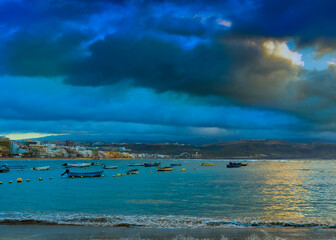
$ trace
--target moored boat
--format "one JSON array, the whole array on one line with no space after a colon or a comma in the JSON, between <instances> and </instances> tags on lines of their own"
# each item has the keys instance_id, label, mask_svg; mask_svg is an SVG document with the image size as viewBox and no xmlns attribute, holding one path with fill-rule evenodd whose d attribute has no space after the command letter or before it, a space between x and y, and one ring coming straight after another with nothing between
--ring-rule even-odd
<instances>
[{"instance_id":1,"label":"moored boat","mask_svg":"<svg viewBox=\"0 0 336 240\"><path fill-rule=\"evenodd\" d=\"M117 166L107 166L105 164L103 168L106 169L117 169Z\"/></svg>"},{"instance_id":2,"label":"moored boat","mask_svg":"<svg viewBox=\"0 0 336 240\"><path fill-rule=\"evenodd\" d=\"M144 166L144 163L135 163L133 164L128 164L128 166Z\"/></svg>"},{"instance_id":3,"label":"moored boat","mask_svg":"<svg viewBox=\"0 0 336 240\"><path fill-rule=\"evenodd\" d=\"M126 171L126 173L127 175L138 174L138 169L131 169L133 170Z\"/></svg>"},{"instance_id":4,"label":"moored boat","mask_svg":"<svg viewBox=\"0 0 336 240\"><path fill-rule=\"evenodd\" d=\"M175 166L182 166L182 164L175 164L173 163L169 165L172 167Z\"/></svg>"},{"instance_id":5,"label":"moored boat","mask_svg":"<svg viewBox=\"0 0 336 240\"><path fill-rule=\"evenodd\" d=\"M65 163L61 165L67 168L73 168L71 167L80 168L86 168L91 166L91 163L90 163L84 162L86 163Z\"/></svg>"},{"instance_id":6,"label":"moored boat","mask_svg":"<svg viewBox=\"0 0 336 240\"><path fill-rule=\"evenodd\" d=\"M231 162L228 164L227 163L227 168L237 168L241 167L241 163Z\"/></svg>"},{"instance_id":7,"label":"moored boat","mask_svg":"<svg viewBox=\"0 0 336 240\"><path fill-rule=\"evenodd\" d=\"M42 167L34 167L33 170L40 171L45 171L50 169L50 166L44 166Z\"/></svg>"},{"instance_id":8,"label":"moored boat","mask_svg":"<svg viewBox=\"0 0 336 240\"><path fill-rule=\"evenodd\" d=\"M93 162L92 161L91 166L100 166L104 165L104 164L97 162Z\"/></svg>"},{"instance_id":9,"label":"moored boat","mask_svg":"<svg viewBox=\"0 0 336 240\"><path fill-rule=\"evenodd\" d=\"M157 167L162 163L158 163L154 162L156 163L144 163L144 167Z\"/></svg>"},{"instance_id":10,"label":"moored boat","mask_svg":"<svg viewBox=\"0 0 336 240\"><path fill-rule=\"evenodd\" d=\"M10 169L6 166L8 165L2 165L0 168L0 173L3 173L10 172Z\"/></svg>"},{"instance_id":11,"label":"moored boat","mask_svg":"<svg viewBox=\"0 0 336 240\"><path fill-rule=\"evenodd\" d=\"M101 177L103 173L103 171L91 172L82 172L84 173L71 172L68 168L62 175L62 176L67 173L68 177L73 177L75 178L80 177L78 178L85 177Z\"/></svg>"},{"instance_id":12,"label":"moored boat","mask_svg":"<svg viewBox=\"0 0 336 240\"><path fill-rule=\"evenodd\" d=\"M174 169L171 167L167 166L165 167L159 168L158 166L157 170L158 172L163 171L171 171Z\"/></svg>"},{"instance_id":13,"label":"moored boat","mask_svg":"<svg viewBox=\"0 0 336 240\"><path fill-rule=\"evenodd\" d=\"M215 164L211 163L202 163L201 166L213 166Z\"/></svg>"}]
</instances>

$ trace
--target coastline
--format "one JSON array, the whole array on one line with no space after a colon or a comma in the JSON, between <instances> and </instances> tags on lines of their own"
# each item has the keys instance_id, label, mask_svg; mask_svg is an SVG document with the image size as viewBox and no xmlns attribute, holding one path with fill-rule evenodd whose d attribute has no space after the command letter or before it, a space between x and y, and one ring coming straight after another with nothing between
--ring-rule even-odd
<instances>
[{"instance_id":1,"label":"coastline","mask_svg":"<svg viewBox=\"0 0 336 240\"><path fill-rule=\"evenodd\" d=\"M116 227L96 227L64 225L48 225L30 224L28 225L0 225L0 240L15 239L19 239L54 240L73 239L71 240L88 239L144 239L173 239L177 240L216 239L251 239L255 240L264 239L270 240L275 239L285 239L289 240L300 239L336 239L336 233L334 229L323 229L309 228L305 229L291 228L208 228L188 229L142 228Z\"/></svg>"}]
</instances>

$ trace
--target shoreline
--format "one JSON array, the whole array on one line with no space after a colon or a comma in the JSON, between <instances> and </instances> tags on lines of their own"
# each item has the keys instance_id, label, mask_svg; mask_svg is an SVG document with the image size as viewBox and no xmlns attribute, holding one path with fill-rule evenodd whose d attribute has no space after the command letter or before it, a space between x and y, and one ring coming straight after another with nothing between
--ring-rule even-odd
<instances>
[{"instance_id":1,"label":"shoreline","mask_svg":"<svg viewBox=\"0 0 336 240\"><path fill-rule=\"evenodd\" d=\"M118 227L99 227L83 226L61 225L46 225L30 224L28 225L0 225L0 240L11 239L21 239L25 238L30 239L58 240L69 239L75 240L84 239L140 239L169 239L182 240L211 239L252 239L256 240L263 239L286 239L290 240L299 239L336 239L336 231L333 229L325 229L307 228L303 229L293 228L208 228L188 229L184 228L178 229L152 228L140 228Z\"/></svg>"},{"instance_id":2,"label":"shoreline","mask_svg":"<svg viewBox=\"0 0 336 240\"><path fill-rule=\"evenodd\" d=\"M329 159L321 158L192 158L188 159L178 158L128 158L101 158L97 159L89 158L25 158L3 157L5 158L0 158L0 162L3 161L23 161L27 160L29 161L33 160L40 161L69 161L84 160L89 161L112 160L144 160L142 161L153 160L157 161L164 160L202 160L206 161L217 160L223 160L227 161L231 160L236 161L234 160L247 161L272 161L293 160L329 160L331 161L336 160L335 158L327 158Z\"/></svg>"}]
</instances>

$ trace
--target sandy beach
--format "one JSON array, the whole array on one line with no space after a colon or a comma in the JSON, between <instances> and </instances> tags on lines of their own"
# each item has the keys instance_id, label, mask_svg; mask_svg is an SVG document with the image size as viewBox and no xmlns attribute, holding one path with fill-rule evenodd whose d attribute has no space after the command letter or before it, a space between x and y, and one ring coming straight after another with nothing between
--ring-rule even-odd
<instances>
[{"instance_id":1,"label":"sandy beach","mask_svg":"<svg viewBox=\"0 0 336 240\"><path fill-rule=\"evenodd\" d=\"M186 239L190 240L195 239L248 239L250 240L265 239L269 240L274 239L286 239L290 240L299 239L336 239L336 231L333 229L309 229L287 228L221 228L181 229L138 228L122 228L100 227L57 225L0 225L0 239L3 240L13 239L60 240L70 239L74 240L85 239L174 239L181 240Z\"/></svg>"}]
</instances>

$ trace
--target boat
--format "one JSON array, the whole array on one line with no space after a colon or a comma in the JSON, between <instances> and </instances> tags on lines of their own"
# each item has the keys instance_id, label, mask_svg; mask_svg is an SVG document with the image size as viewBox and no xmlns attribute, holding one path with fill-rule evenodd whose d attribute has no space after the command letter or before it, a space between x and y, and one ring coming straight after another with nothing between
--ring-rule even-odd
<instances>
[{"instance_id":1,"label":"boat","mask_svg":"<svg viewBox=\"0 0 336 240\"><path fill-rule=\"evenodd\" d=\"M93 162L92 161L91 166L100 166L104 165L104 164L97 162Z\"/></svg>"},{"instance_id":2,"label":"boat","mask_svg":"<svg viewBox=\"0 0 336 240\"><path fill-rule=\"evenodd\" d=\"M229 162L229 164L227 164L227 168L237 168L241 167L241 163Z\"/></svg>"},{"instance_id":3,"label":"boat","mask_svg":"<svg viewBox=\"0 0 336 240\"><path fill-rule=\"evenodd\" d=\"M34 167L33 170L40 171L45 171L50 169L50 166L44 166L42 167Z\"/></svg>"},{"instance_id":4,"label":"boat","mask_svg":"<svg viewBox=\"0 0 336 240\"><path fill-rule=\"evenodd\" d=\"M68 169L61 175L67 174L69 178L70 177L75 177L73 178L82 177L101 177L103 173L103 171L91 172L80 173L72 172Z\"/></svg>"},{"instance_id":5,"label":"boat","mask_svg":"<svg viewBox=\"0 0 336 240\"><path fill-rule=\"evenodd\" d=\"M154 162L156 163L144 163L144 167L157 167L162 163L158 163Z\"/></svg>"},{"instance_id":6,"label":"boat","mask_svg":"<svg viewBox=\"0 0 336 240\"><path fill-rule=\"evenodd\" d=\"M6 163L7 168L12 169L23 169L27 166L21 165L7 165Z\"/></svg>"},{"instance_id":7,"label":"boat","mask_svg":"<svg viewBox=\"0 0 336 240\"><path fill-rule=\"evenodd\" d=\"M176 166L182 166L182 164L170 164L171 167Z\"/></svg>"},{"instance_id":8,"label":"boat","mask_svg":"<svg viewBox=\"0 0 336 240\"><path fill-rule=\"evenodd\" d=\"M158 172L163 171L171 171L174 169L171 167L167 166L165 167L159 168L158 166L157 170Z\"/></svg>"},{"instance_id":9,"label":"boat","mask_svg":"<svg viewBox=\"0 0 336 240\"><path fill-rule=\"evenodd\" d=\"M6 166L8 165L2 165L0 168L0 173L3 173L10 172L10 169Z\"/></svg>"},{"instance_id":10,"label":"boat","mask_svg":"<svg viewBox=\"0 0 336 240\"><path fill-rule=\"evenodd\" d=\"M134 164L128 164L128 166L144 166L144 163L137 163L139 164L136 163Z\"/></svg>"},{"instance_id":11,"label":"boat","mask_svg":"<svg viewBox=\"0 0 336 240\"><path fill-rule=\"evenodd\" d=\"M127 175L138 174L138 169L131 169L133 170L126 171L126 173Z\"/></svg>"},{"instance_id":12,"label":"boat","mask_svg":"<svg viewBox=\"0 0 336 240\"><path fill-rule=\"evenodd\" d=\"M80 168L86 168L91 166L91 163L90 163L84 162L86 163L65 163L61 165L67 168L73 168L71 167Z\"/></svg>"},{"instance_id":13,"label":"boat","mask_svg":"<svg viewBox=\"0 0 336 240\"><path fill-rule=\"evenodd\" d=\"M105 164L103 168L106 169L117 169L117 166L107 166Z\"/></svg>"},{"instance_id":14,"label":"boat","mask_svg":"<svg viewBox=\"0 0 336 240\"><path fill-rule=\"evenodd\" d=\"M201 166L213 166L215 164L211 163L202 163Z\"/></svg>"}]
</instances>

